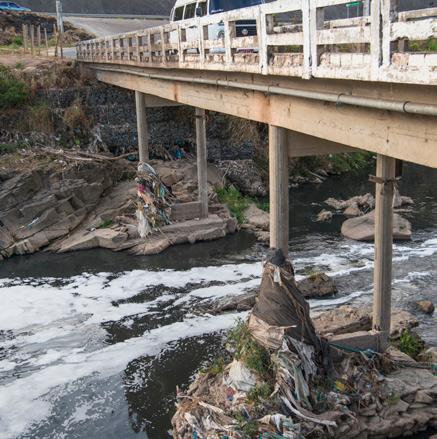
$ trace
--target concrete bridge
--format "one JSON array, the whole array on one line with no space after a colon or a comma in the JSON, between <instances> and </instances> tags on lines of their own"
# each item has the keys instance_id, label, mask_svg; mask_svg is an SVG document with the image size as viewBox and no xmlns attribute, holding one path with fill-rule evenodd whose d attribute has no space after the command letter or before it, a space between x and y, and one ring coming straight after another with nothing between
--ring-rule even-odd
<instances>
[{"instance_id":1,"label":"concrete bridge","mask_svg":"<svg viewBox=\"0 0 437 439\"><path fill-rule=\"evenodd\" d=\"M392 248L393 196L400 160L437 168L437 53L428 47L437 38L437 8L398 12L398 0L372 0L363 17L325 21L329 8L345 6L350 0L279 0L265 5L172 23L140 31L83 42L77 46L78 60L94 70L99 81L136 91L140 160L148 160L146 107L185 104L196 108L196 118L200 199L197 208L200 216L208 216L206 169L207 147L205 109L269 124L271 246L288 252L288 158L366 150L378 155L374 181L376 185L375 265L374 276L374 331L370 334L356 334L349 337L349 344L382 350L387 342L390 326L392 271ZM236 25L244 19L256 24L256 32L239 32ZM219 38L211 39L211 27L220 29Z\"/></svg>"}]
</instances>

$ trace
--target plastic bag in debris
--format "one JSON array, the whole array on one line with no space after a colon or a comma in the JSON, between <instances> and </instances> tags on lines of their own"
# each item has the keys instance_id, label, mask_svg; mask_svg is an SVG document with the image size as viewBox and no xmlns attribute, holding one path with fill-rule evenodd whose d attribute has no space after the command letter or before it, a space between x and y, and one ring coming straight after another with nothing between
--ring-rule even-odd
<instances>
[{"instance_id":1,"label":"plastic bag in debris","mask_svg":"<svg viewBox=\"0 0 437 439\"><path fill-rule=\"evenodd\" d=\"M257 383L257 379L255 375L240 361L235 360L231 363L228 376L229 380L228 385L232 387L238 391L249 392Z\"/></svg>"},{"instance_id":2,"label":"plastic bag in debris","mask_svg":"<svg viewBox=\"0 0 437 439\"><path fill-rule=\"evenodd\" d=\"M311 319L309 306L296 284L292 265L284 256L281 250L273 250L269 253L265 263L261 286L258 300L252 312L254 317L250 319L249 326L252 334L261 344L270 349L278 349L283 343L278 344L281 333L297 340L313 346L318 353L320 349L320 342ZM264 337L262 334L268 326L275 328L269 328Z\"/></svg>"},{"instance_id":3,"label":"plastic bag in debris","mask_svg":"<svg viewBox=\"0 0 437 439\"><path fill-rule=\"evenodd\" d=\"M144 209L140 207L141 208L138 208L136 212L138 223L138 232L141 238L145 238L146 237L152 233L152 229L144 213Z\"/></svg>"}]
</instances>

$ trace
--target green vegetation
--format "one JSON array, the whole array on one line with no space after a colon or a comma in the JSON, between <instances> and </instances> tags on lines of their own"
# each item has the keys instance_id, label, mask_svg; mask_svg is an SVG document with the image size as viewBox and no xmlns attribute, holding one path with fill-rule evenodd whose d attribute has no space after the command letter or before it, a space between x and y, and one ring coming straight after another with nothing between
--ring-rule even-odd
<instances>
[{"instance_id":1,"label":"green vegetation","mask_svg":"<svg viewBox=\"0 0 437 439\"><path fill-rule=\"evenodd\" d=\"M48 135L53 134L55 130L54 125L52 110L48 104L44 102L41 102L34 105L29 106L27 110L27 119L28 129L32 131L38 131L44 133Z\"/></svg>"},{"instance_id":2,"label":"green vegetation","mask_svg":"<svg viewBox=\"0 0 437 439\"><path fill-rule=\"evenodd\" d=\"M258 404L261 400L265 399L264 400L268 398L272 393L272 387L267 383L261 383L263 384L258 384L248 392L247 397L248 402Z\"/></svg>"},{"instance_id":3,"label":"green vegetation","mask_svg":"<svg viewBox=\"0 0 437 439\"><path fill-rule=\"evenodd\" d=\"M346 172L358 173L369 166L372 162L372 153L366 152L359 152L355 153L334 154L328 157L333 167L333 171L339 173L348 173Z\"/></svg>"},{"instance_id":4,"label":"green vegetation","mask_svg":"<svg viewBox=\"0 0 437 439\"><path fill-rule=\"evenodd\" d=\"M428 40L424 41L409 41L408 46L410 52L429 52L433 53L437 52L437 38L429 38Z\"/></svg>"},{"instance_id":5,"label":"green vegetation","mask_svg":"<svg viewBox=\"0 0 437 439\"><path fill-rule=\"evenodd\" d=\"M414 333L407 329L402 332L399 343L399 349L404 353L415 359L417 358L424 348L424 343L417 334Z\"/></svg>"},{"instance_id":6,"label":"green vegetation","mask_svg":"<svg viewBox=\"0 0 437 439\"><path fill-rule=\"evenodd\" d=\"M111 219L109 219L104 221L96 228L101 229L107 228L113 225L113 220Z\"/></svg>"},{"instance_id":7,"label":"green vegetation","mask_svg":"<svg viewBox=\"0 0 437 439\"><path fill-rule=\"evenodd\" d=\"M22 148L22 145L18 144L8 143L0 143L0 155L10 154L16 152L18 149Z\"/></svg>"},{"instance_id":8,"label":"green vegetation","mask_svg":"<svg viewBox=\"0 0 437 439\"><path fill-rule=\"evenodd\" d=\"M399 395L395 394L392 394L388 397L387 402L388 406L395 406L400 400L401 399Z\"/></svg>"},{"instance_id":9,"label":"green vegetation","mask_svg":"<svg viewBox=\"0 0 437 439\"><path fill-rule=\"evenodd\" d=\"M253 438L258 438L259 425L257 421L255 420L251 420L247 419L240 413L236 415L236 420L238 424L238 429L248 437Z\"/></svg>"},{"instance_id":10,"label":"green vegetation","mask_svg":"<svg viewBox=\"0 0 437 439\"><path fill-rule=\"evenodd\" d=\"M16 108L26 103L29 97L29 91L27 85L22 81L16 78L13 74L10 69L5 66L0 65L0 109L5 110L5 109Z\"/></svg>"},{"instance_id":11,"label":"green vegetation","mask_svg":"<svg viewBox=\"0 0 437 439\"><path fill-rule=\"evenodd\" d=\"M18 35L14 37L12 44L18 46L18 47L22 47L23 45L23 37Z\"/></svg>"},{"instance_id":12,"label":"green vegetation","mask_svg":"<svg viewBox=\"0 0 437 439\"><path fill-rule=\"evenodd\" d=\"M253 202L250 198L243 196L233 185L221 188L218 188L216 191L220 202L227 205L231 213L237 220L240 225L245 222L244 212L249 206Z\"/></svg>"},{"instance_id":13,"label":"green vegetation","mask_svg":"<svg viewBox=\"0 0 437 439\"><path fill-rule=\"evenodd\" d=\"M239 224L243 224L246 219L244 215L244 211L252 204L254 204L260 209L266 212L269 212L270 208L268 200L260 200L248 196L244 196L234 185L228 186L216 189L217 196L220 202L227 205L231 213L237 220Z\"/></svg>"},{"instance_id":14,"label":"green vegetation","mask_svg":"<svg viewBox=\"0 0 437 439\"><path fill-rule=\"evenodd\" d=\"M255 203L258 208L266 212L270 212L270 205L268 200L257 200Z\"/></svg>"},{"instance_id":15,"label":"green vegetation","mask_svg":"<svg viewBox=\"0 0 437 439\"><path fill-rule=\"evenodd\" d=\"M214 376L219 375L217 374L223 373L226 365L226 360L222 357L218 357L220 358L215 359L213 363L208 367L202 368L199 372L203 374L208 373Z\"/></svg>"},{"instance_id":16,"label":"green vegetation","mask_svg":"<svg viewBox=\"0 0 437 439\"><path fill-rule=\"evenodd\" d=\"M255 372L261 377L268 381L271 377L272 366L271 364L269 352L255 341L250 332L247 323L240 319L235 327L228 333L228 345L237 360L241 361L250 369Z\"/></svg>"}]
</instances>

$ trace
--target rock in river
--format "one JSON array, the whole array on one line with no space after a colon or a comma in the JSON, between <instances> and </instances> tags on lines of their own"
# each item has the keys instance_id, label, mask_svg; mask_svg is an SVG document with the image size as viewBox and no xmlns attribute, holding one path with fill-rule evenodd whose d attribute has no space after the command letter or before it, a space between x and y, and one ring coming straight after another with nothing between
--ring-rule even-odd
<instances>
[{"instance_id":1,"label":"rock in river","mask_svg":"<svg viewBox=\"0 0 437 439\"><path fill-rule=\"evenodd\" d=\"M374 241L375 218L375 214L373 210L372 212L357 218L348 219L343 223L341 231L344 236L350 239L361 241ZM410 222L397 214L394 214L393 221L393 238L396 240L411 240L412 231Z\"/></svg>"},{"instance_id":2,"label":"rock in river","mask_svg":"<svg viewBox=\"0 0 437 439\"><path fill-rule=\"evenodd\" d=\"M335 295L338 291L336 286L331 278L324 273L317 273L304 279L298 283L298 287L306 299L307 298L318 298Z\"/></svg>"},{"instance_id":3,"label":"rock in river","mask_svg":"<svg viewBox=\"0 0 437 439\"><path fill-rule=\"evenodd\" d=\"M322 222L331 221L331 220L333 217L333 213L330 211L326 210L322 210L318 215L316 221L318 222Z\"/></svg>"},{"instance_id":4,"label":"rock in river","mask_svg":"<svg viewBox=\"0 0 437 439\"><path fill-rule=\"evenodd\" d=\"M423 300L416 302L417 305L420 310L426 314L432 314L434 313L435 307L432 301L430 300Z\"/></svg>"},{"instance_id":5,"label":"rock in river","mask_svg":"<svg viewBox=\"0 0 437 439\"><path fill-rule=\"evenodd\" d=\"M252 228L260 229L265 231L269 231L269 226L270 218L268 213L258 208L255 204L251 204L244 212L244 216L248 225L254 227Z\"/></svg>"}]
</instances>

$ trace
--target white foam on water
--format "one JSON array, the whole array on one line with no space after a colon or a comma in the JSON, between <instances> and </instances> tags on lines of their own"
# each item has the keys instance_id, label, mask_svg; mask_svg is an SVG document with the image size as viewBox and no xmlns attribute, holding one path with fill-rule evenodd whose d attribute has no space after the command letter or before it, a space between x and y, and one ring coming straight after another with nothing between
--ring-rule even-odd
<instances>
[{"instance_id":1,"label":"white foam on water","mask_svg":"<svg viewBox=\"0 0 437 439\"><path fill-rule=\"evenodd\" d=\"M312 309L333 307L343 305L352 301L357 298L363 296L361 295L369 294L369 292L361 291L357 291L345 296L333 299L329 299L317 300L318 299L309 300L310 308Z\"/></svg>"},{"instance_id":2,"label":"white foam on water","mask_svg":"<svg viewBox=\"0 0 437 439\"><path fill-rule=\"evenodd\" d=\"M124 342L109 346L91 353L75 353L63 357L61 363L46 367L2 387L0 394L0 419L2 427L0 431L0 439L9 439L23 434L30 428L48 417L52 408L49 395L52 390L72 383L81 378L93 375L97 378L106 378L122 372L129 362L140 356L149 355L156 355L170 343L188 337L193 337L228 329L234 325L237 318L246 317L248 313L234 313L224 315L195 317L152 330L140 337L129 339Z\"/></svg>"},{"instance_id":3,"label":"white foam on water","mask_svg":"<svg viewBox=\"0 0 437 439\"><path fill-rule=\"evenodd\" d=\"M248 281L239 283L216 286L212 286L203 288L196 289L191 291L187 294L174 302L174 305L180 305L188 303L194 300L205 300L218 299L224 297L230 297L239 295L248 290L256 287L260 285L260 278L256 278Z\"/></svg>"}]
</instances>

